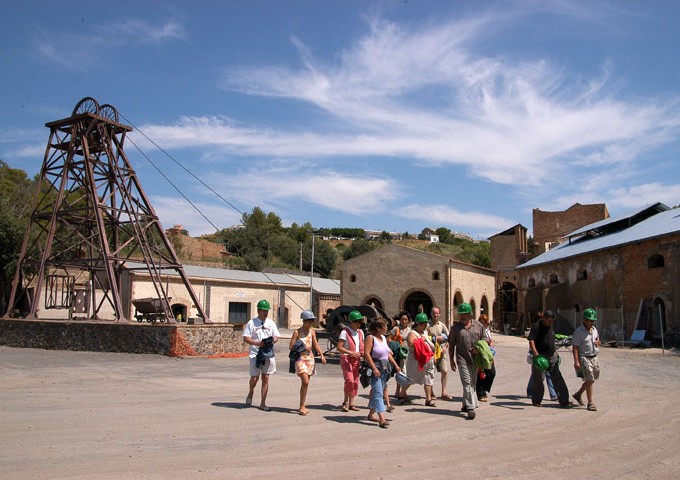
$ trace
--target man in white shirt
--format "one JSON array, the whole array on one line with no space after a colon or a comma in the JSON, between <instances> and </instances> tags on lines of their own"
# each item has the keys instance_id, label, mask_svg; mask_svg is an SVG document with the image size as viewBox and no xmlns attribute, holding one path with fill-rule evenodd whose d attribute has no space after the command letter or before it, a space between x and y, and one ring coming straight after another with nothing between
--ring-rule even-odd
<instances>
[{"instance_id":1,"label":"man in white shirt","mask_svg":"<svg viewBox=\"0 0 680 480\"><path fill-rule=\"evenodd\" d=\"M597 319L597 313L593 308L587 308L583 314L583 323L574 332L572 339L572 348L574 360L574 367L578 375L583 377L583 383L579 390L572 396L582 407L584 404L581 397L585 390L587 398L587 410L592 411L598 410L593 402L593 386L595 381L599 378L600 368L597 356L599 352L600 340L598 332L594 325Z\"/></svg>"},{"instance_id":2,"label":"man in white shirt","mask_svg":"<svg viewBox=\"0 0 680 480\"><path fill-rule=\"evenodd\" d=\"M268 300L260 300L257 305L257 316L249 321L246 325L243 332L243 341L250 345L249 352L249 367L250 371L249 392L245 401L247 405L251 405L254 391L260 376L262 377L260 410L271 411L266 404L269 382L269 375L276 372L276 367L273 344L279 341L280 334L274 321L268 318L268 313L271 308Z\"/></svg>"}]
</instances>

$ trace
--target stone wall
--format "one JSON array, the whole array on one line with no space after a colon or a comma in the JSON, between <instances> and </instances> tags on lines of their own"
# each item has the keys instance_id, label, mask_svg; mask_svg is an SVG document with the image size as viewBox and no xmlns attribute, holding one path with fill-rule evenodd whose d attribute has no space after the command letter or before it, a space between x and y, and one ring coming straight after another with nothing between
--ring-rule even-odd
<instances>
[{"instance_id":1,"label":"stone wall","mask_svg":"<svg viewBox=\"0 0 680 480\"><path fill-rule=\"evenodd\" d=\"M21 348L35 348L55 350L90 351L164 355L175 356L211 356L240 355L247 351L246 346L242 341L242 326L225 324L209 325L184 325L82 321L47 320L43 319L0 319L0 345Z\"/></svg>"}]
</instances>

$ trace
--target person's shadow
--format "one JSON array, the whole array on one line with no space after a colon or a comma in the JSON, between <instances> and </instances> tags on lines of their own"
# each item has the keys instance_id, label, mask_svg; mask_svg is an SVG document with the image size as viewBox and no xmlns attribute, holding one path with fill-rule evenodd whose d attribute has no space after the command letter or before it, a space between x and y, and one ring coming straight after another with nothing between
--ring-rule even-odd
<instances>
[{"instance_id":1,"label":"person's shadow","mask_svg":"<svg viewBox=\"0 0 680 480\"><path fill-rule=\"evenodd\" d=\"M527 398L520 395L496 395L493 397L495 401L489 402L490 405L513 410L517 410L524 409L527 405L525 401Z\"/></svg>"}]
</instances>

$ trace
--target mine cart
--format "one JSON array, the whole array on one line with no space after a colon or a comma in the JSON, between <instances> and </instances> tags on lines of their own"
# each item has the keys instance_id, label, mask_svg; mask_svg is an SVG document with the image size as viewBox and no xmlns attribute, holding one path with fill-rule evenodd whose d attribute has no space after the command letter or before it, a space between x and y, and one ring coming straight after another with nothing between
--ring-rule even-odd
<instances>
[{"instance_id":1,"label":"mine cart","mask_svg":"<svg viewBox=\"0 0 680 480\"><path fill-rule=\"evenodd\" d=\"M152 323L158 321L162 323L167 320L166 311L169 311L168 304L171 297L165 299L149 297L150 298L144 298L133 300L131 300L136 310L135 317L138 322L146 321Z\"/></svg>"}]
</instances>

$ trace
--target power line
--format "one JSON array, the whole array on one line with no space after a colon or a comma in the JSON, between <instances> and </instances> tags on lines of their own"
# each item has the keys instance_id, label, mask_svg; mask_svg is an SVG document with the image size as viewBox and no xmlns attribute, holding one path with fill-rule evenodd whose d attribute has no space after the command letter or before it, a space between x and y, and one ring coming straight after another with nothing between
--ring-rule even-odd
<instances>
[{"instance_id":1,"label":"power line","mask_svg":"<svg viewBox=\"0 0 680 480\"><path fill-rule=\"evenodd\" d=\"M150 157L145 154L134 141L128 138L130 142L140 153L156 170L187 202L209 223L214 227L217 232L219 229L187 196L183 194L179 188L174 184L150 158Z\"/></svg>"},{"instance_id":2,"label":"power line","mask_svg":"<svg viewBox=\"0 0 680 480\"><path fill-rule=\"evenodd\" d=\"M123 115L119 113L122 118L142 135L146 139L162 152L176 164L205 187L217 197L239 213L243 217L244 213L231 203L198 177L190 170L183 165L171 155L171 154L161 147L128 119ZM212 222L209 223L214 226Z\"/></svg>"}]
</instances>

